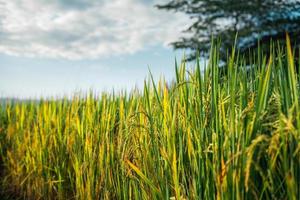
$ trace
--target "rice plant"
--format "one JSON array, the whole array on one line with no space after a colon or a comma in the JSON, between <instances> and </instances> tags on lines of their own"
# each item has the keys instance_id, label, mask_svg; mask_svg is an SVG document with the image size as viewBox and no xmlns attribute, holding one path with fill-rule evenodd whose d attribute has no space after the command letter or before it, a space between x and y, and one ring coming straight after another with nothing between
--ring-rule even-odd
<instances>
[{"instance_id":1,"label":"rice plant","mask_svg":"<svg viewBox=\"0 0 300 200\"><path fill-rule=\"evenodd\" d=\"M99 96L92 93L85 95L75 95L72 99L44 100L37 102L12 102L0 107L0 138L1 184L3 193L12 194L21 199L179 199L285 199L296 200L300 198L300 145L299 76L300 63L295 62L293 50L288 37L286 46L274 45L270 47L271 55L265 55L262 51L253 52L247 59L233 50L224 67L220 68L217 44L212 47L209 60L202 72L198 60L195 67L188 70L184 61L175 66L175 79L173 83L166 83L163 78L156 84L151 74L141 91L135 90L130 93L122 92L118 94L103 93Z\"/></svg>"}]
</instances>

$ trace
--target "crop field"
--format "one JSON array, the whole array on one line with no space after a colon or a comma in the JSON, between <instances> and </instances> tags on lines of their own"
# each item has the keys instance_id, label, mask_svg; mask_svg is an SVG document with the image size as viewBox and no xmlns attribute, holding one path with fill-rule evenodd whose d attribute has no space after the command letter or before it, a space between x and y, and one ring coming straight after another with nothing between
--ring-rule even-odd
<instances>
[{"instance_id":1,"label":"crop field","mask_svg":"<svg viewBox=\"0 0 300 200\"><path fill-rule=\"evenodd\" d=\"M199 199L284 199L296 200L300 198L300 81L300 64L287 36L286 45L270 45L272 53L267 55L260 49L245 57L234 51L228 55L228 59L222 68L218 67L221 62L218 56L218 44L214 44L204 71L200 71L199 60L193 68L187 68L184 61L175 65L175 80L171 83L167 83L162 79L156 83L151 76L145 82L144 89L129 92L76 95L71 99L58 99L27 102L10 102L0 107L0 131L1 193L8 199L80 199L84 200L97 199Z\"/></svg>"}]
</instances>

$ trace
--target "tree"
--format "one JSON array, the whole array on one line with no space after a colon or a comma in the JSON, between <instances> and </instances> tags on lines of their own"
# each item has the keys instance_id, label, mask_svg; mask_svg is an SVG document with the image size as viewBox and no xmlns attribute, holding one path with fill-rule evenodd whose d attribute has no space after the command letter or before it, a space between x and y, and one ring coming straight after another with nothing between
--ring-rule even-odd
<instances>
[{"instance_id":1,"label":"tree","mask_svg":"<svg viewBox=\"0 0 300 200\"><path fill-rule=\"evenodd\" d=\"M198 50L202 55L206 55L210 47L211 37L218 38L222 40L220 54L221 58L226 59L227 51L234 45L235 38L238 33L236 44L237 49L242 53L248 52L248 49L256 48L259 40L263 44L267 44L272 40L276 40L283 41L285 37L285 32L288 32L294 42L300 41L300 0L171 0L168 4L158 5L156 8L186 13L192 19L192 23L186 31L191 36L186 36L171 44L177 49L183 48L192 50L188 58L190 60L194 59Z\"/></svg>"}]
</instances>

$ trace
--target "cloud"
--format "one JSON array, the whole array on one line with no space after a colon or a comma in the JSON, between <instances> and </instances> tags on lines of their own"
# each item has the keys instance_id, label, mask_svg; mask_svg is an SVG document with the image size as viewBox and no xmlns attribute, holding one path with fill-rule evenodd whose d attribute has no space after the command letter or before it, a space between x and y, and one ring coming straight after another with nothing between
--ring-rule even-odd
<instances>
[{"instance_id":1,"label":"cloud","mask_svg":"<svg viewBox=\"0 0 300 200\"><path fill-rule=\"evenodd\" d=\"M152 46L159 45L167 46L171 42L177 39L182 34L181 31L185 29L188 21L187 17L177 13L171 13L161 10L157 10L153 5L159 1L133 0L55 0L50 1L46 0L0 0L0 52L5 54L19 56L36 57L76 59L94 59L112 56L113 55L132 54ZM167 2L166 0L161 3Z\"/></svg>"}]
</instances>

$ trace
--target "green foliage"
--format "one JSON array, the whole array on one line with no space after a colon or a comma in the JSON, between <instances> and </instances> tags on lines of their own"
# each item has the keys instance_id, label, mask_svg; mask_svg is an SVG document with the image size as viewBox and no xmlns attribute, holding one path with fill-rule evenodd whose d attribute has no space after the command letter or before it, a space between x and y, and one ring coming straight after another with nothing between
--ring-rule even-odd
<instances>
[{"instance_id":1,"label":"green foliage","mask_svg":"<svg viewBox=\"0 0 300 200\"><path fill-rule=\"evenodd\" d=\"M294 62L293 54L288 37L286 48L279 46L272 50L272 55L267 57L258 53L252 57L253 62L250 68L246 68L244 59L233 51L223 71L219 68L219 48L211 48L209 62L202 74L198 61L194 70L187 71L184 61L176 69L176 81L169 86L163 79L156 84L151 76L143 91L134 91L129 94L123 93L116 95L103 93L98 99L92 93L84 97L74 96L73 100L46 100L38 102L15 102L0 107L0 149L4 172L1 185L5 191L14 193L25 199L293 199L300 199L300 142L299 77L294 72L300 64Z\"/></svg>"},{"instance_id":2,"label":"green foliage","mask_svg":"<svg viewBox=\"0 0 300 200\"><path fill-rule=\"evenodd\" d=\"M296 0L209 0L171 0L166 4L156 6L160 9L171 10L178 12L183 12L191 17L191 24L186 31L190 34L171 44L176 48L191 49L192 53L190 54L189 59L195 59L197 50L204 54L210 49L210 45L211 36L222 39L222 47L220 53L221 59L226 60L227 52L231 47L235 39L236 32L239 36L237 43L240 53L247 53L250 48L257 48L258 40L260 40L267 52L271 39L285 41L285 32L289 32L292 37L292 41L300 43L300 15L299 11L300 7L300 2Z\"/></svg>"}]
</instances>

